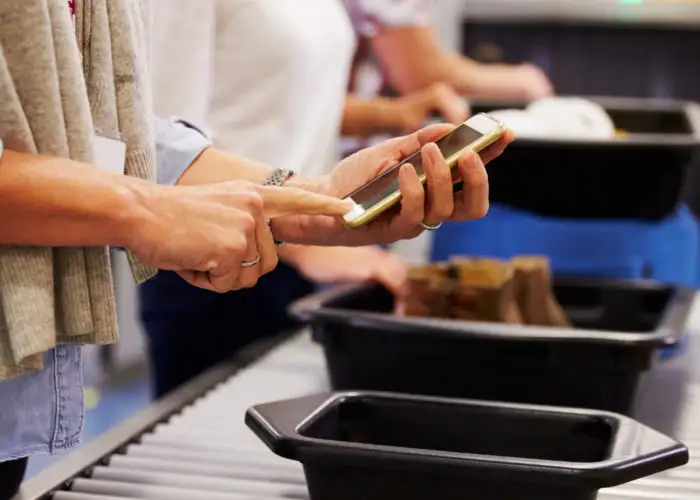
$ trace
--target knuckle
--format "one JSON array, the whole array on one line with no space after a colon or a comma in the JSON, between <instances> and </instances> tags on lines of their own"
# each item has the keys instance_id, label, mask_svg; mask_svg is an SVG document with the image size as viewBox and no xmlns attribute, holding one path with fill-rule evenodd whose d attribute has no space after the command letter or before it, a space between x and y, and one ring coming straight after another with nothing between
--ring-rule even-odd
<instances>
[{"instance_id":1,"label":"knuckle","mask_svg":"<svg viewBox=\"0 0 700 500\"><path fill-rule=\"evenodd\" d=\"M238 189L242 192L250 192L254 190L254 185L252 182L245 180L235 180L237 181L233 181Z\"/></svg>"},{"instance_id":2,"label":"knuckle","mask_svg":"<svg viewBox=\"0 0 700 500\"><path fill-rule=\"evenodd\" d=\"M235 261L239 261L245 257L248 252L249 242L249 238L244 235L233 233L226 243L224 251L226 256L230 262Z\"/></svg>"},{"instance_id":3,"label":"knuckle","mask_svg":"<svg viewBox=\"0 0 700 500\"><path fill-rule=\"evenodd\" d=\"M483 202L476 204L476 206L473 213L471 214L474 219L480 219L486 216L489 210L490 204L488 199L485 199Z\"/></svg>"},{"instance_id":4,"label":"knuckle","mask_svg":"<svg viewBox=\"0 0 700 500\"><path fill-rule=\"evenodd\" d=\"M243 196L244 205L249 212L255 215L262 213L263 209L263 201L261 195L252 188L246 191Z\"/></svg>"},{"instance_id":5,"label":"knuckle","mask_svg":"<svg viewBox=\"0 0 700 500\"><path fill-rule=\"evenodd\" d=\"M406 214L405 219L408 226L412 228L416 228L422 223L424 218L423 213L417 210L413 210Z\"/></svg>"},{"instance_id":6,"label":"knuckle","mask_svg":"<svg viewBox=\"0 0 700 500\"><path fill-rule=\"evenodd\" d=\"M483 168L477 172L469 178L469 186L474 190L485 190L488 186L488 178Z\"/></svg>"},{"instance_id":7,"label":"knuckle","mask_svg":"<svg viewBox=\"0 0 700 500\"><path fill-rule=\"evenodd\" d=\"M271 258L265 260L262 264L261 270L263 275L272 272L277 266L279 260L276 254L269 257Z\"/></svg>"},{"instance_id":8,"label":"knuckle","mask_svg":"<svg viewBox=\"0 0 700 500\"><path fill-rule=\"evenodd\" d=\"M262 196L257 192L253 192L251 195L250 203L252 211L257 215L263 213L264 203Z\"/></svg>"},{"instance_id":9,"label":"knuckle","mask_svg":"<svg viewBox=\"0 0 700 500\"><path fill-rule=\"evenodd\" d=\"M244 273L239 279L239 283L241 288L250 288L254 287L257 283L258 277L257 273L252 272L248 273Z\"/></svg>"},{"instance_id":10,"label":"knuckle","mask_svg":"<svg viewBox=\"0 0 700 500\"><path fill-rule=\"evenodd\" d=\"M431 88L433 95L439 96L443 96L450 93L450 88L446 83L442 82L438 82L434 84L433 84Z\"/></svg>"},{"instance_id":11,"label":"knuckle","mask_svg":"<svg viewBox=\"0 0 700 500\"><path fill-rule=\"evenodd\" d=\"M443 220L449 218L453 212L453 208L452 203L444 203L446 204L441 204L436 207L435 213L438 219Z\"/></svg>"},{"instance_id":12,"label":"knuckle","mask_svg":"<svg viewBox=\"0 0 700 500\"><path fill-rule=\"evenodd\" d=\"M242 214L238 223L239 227L244 238L239 242L236 243L244 245L247 249L248 241L254 234L256 229L256 221L253 215L249 213Z\"/></svg>"},{"instance_id":13,"label":"knuckle","mask_svg":"<svg viewBox=\"0 0 700 500\"><path fill-rule=\"evenodd\" d=\"M227 279L228 275L223 277L212 280L210 289L215 292L221 294L227 293L230 289L229 282L231 281Z\"/></svg>"}]
</instances>

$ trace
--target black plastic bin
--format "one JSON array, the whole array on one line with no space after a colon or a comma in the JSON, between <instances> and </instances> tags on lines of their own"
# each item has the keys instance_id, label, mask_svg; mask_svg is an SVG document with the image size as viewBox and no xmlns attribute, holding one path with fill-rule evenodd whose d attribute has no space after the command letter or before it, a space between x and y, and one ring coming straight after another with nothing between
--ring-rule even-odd
<instances>
[{"instance_id":1,"label":"black plastic bin","mask_svg":"<svg viewBox=\"0 0 700 500\"><path fill-rule=\"evenodd\" d=\"M322 343L333 390L372 390L514 402L593 408L631 414L640 378L649 367L659 347L676 345L683 335L694 297L694 290L647 281L623 281L555 278L554 292L575 328L542 327L396 316L392 314L394 299L388 291L376 285L358 285L333 288L300 300L292 306L291 313L311 323L316 341Z\"/></svg>"},{"instance_id":2,"label":"black plastic bin","mask_svg":"<svg viewBox=\"0 0 700 500\"><path fill-rule=\"evenodd\" d=\"M260 405L249 410L246 416L247 425L277 454L303 463L311 500L462 500L466 498L484 500L595 500L599 489L617 485L688 463L688 451L683 445L626 417L606 412L492 403L376 393L340 393L320 395Z\"/></svg>"},{"instance_id":3,"label":"black plastic bin","mask_svg":"<svg viewBox=\"0 0 700 500\"><path fill-rule=\"evenodd\" d=\"M629 131L628 137L611 140L536 139L519 138L508 147L507 151L488 166L491 201L547 216L566 218L659 220L672 214L680 203L687 171L700 147L700 112L697 104L646 99L590 98L605 107L617 128ZM474 113L510 108L525 108L526 102L497 102L475 101L470 104Z\"/></svg>"}]
</instances>

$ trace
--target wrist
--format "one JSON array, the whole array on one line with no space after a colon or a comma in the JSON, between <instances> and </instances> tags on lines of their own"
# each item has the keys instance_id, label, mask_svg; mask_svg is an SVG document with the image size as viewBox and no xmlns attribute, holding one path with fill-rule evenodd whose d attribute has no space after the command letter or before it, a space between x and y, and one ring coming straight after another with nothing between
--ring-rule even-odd
<instances>
[{"instance_id":1,"label":"wrist","mask_svg":"<svg viewBox=\"0 0 700 500\"><path fill-rule=\"evenodd\" d=\"M213 147L207 147L199 155L178 179L177 186L210 184L235 180L244 180L261 185L272 170L269 166L235 156Z\"/></svg>"},{"instance_id":2,"label":"wrist","mask_svg":"<svg viewBox=\"0 0 700 500\"><path fill-rule=\"evenodd\" d=\"M330 180L329 176L305 177L295 174L284 181L282 185L285 187L290 187L304 190L320 194L330 194Z\"/></svg>"},{"instance_id":3,"label":"wrist","mask_svg":"<svg viewBox=\"0 0 700 500\"><path fill-rule=\"evenodd\" d=\"M482 86L482 64L478 62L462 56L458 54L450 54L446 63L447 70L446 75L446 81L450 83L456 91L463 95L467 95L479 93Z\"/></svg>"},{"instance_id":4,"label":"wrist","mask_svg":"<svg viewBox=\"0 0 700 500\"><path fill-rule=\"evenodd\" d=\"M124 176L125 182L120 184L117 188L119 202L116 207L118 213L114 216L115 224L114 236L116 241L114 246L130 249L138 247L143 234L153 231L159 224L154 206L162 195L162 191L176 188L165 186L161 186Z\"/></svg>"},{"instance_id":5,"label":"wrist","mask_svg":"<svg viewBox=\"0 0 700 500\"><path fill-rule=\"evenodd\" d=\"M382 102L378 104L378 112L377 119L380 124L384 132L403 133L407 130L412 130L412 111L406 100L408 97L392 98L382 99Z\"/></svg>"},{"instance_id":6,"label":"wrist","mask_svg":"<svg viewBox=\"0 0 700 500\"><path fill-rule=\"evenodd\" d=\"M389 133L393 134L404 129L405 106L401 99L380 97L367 99L348 95L343 115L342 134L349 136L369 138L379 134Z\"/></svg>"}]
</instances>

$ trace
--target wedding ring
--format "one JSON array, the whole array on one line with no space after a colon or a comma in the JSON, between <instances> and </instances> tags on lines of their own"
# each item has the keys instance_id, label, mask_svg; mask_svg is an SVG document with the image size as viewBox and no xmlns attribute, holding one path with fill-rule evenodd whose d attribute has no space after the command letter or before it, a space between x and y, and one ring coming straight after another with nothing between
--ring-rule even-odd
<instances>
[{"instance_id":1,"label":"wedding ring","mask_svg":"<svg viewBox=\"0 0 700 500\"><path fill-rule=\"evenodd\" d=\"M434 225L429 225L422 222L420 224L422 228L428 231L434 231L438 229L442 226L442 222L438 223Z\"/></svg>"},{"instance_id":2,"label":"wedding ring","mask_svg":"<svg viewBox=\"0 0 700 500\"><path fill-rule=\"evenodd\" d=\"M261 259L261 257L259 253L254 260L250 261L243 261L240 263L240 267L244 268L248 268L253 267L259 263Z\"/></svg>"}]
</instances>

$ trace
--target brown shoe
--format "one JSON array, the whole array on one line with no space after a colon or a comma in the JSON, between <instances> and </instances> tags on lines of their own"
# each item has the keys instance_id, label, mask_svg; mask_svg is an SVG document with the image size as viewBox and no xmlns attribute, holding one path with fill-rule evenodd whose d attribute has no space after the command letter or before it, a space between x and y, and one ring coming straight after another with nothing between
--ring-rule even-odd
<instances>
[{"instance_id":1,"label":"brown shoe","mask_svg":"<svg viewBox=\"0 0 700 500\"><path fill-rule=\"evenodd\" d=\"M571 327L571 323L553 293L550 265L548 258L543 256L518 256L511 260L514 271L514 283L515 295L523 320L525 324L541 326Z\"/></svg>"},{"instance_id":2,"label":"brown shoe","mask_svg":"<svg viewBox=\"0 0 700 500\"><path fill-rule=\"evenodd\" d=\"M408 316L433 317L444 318L448 316L450 306L449 306L453 285L447 274L447 265L441 263L412 268L409 272L408 281L408 290L402 309L404 314Z\"/></svg>"},{"instance_id":3,"label":"brown shoe","mask_svg":"<svg viewBox=\"0 0 700 500\"><path fill-rule=\"evenodd\" d=\"M522 319L514 296L513 277L513 269L509 262L492 259L453 258L450 262L451 272L457 283L451 301L451 317L464 320L499 322L514 324L522 324Z\"/></svg>"}]
</instances>

